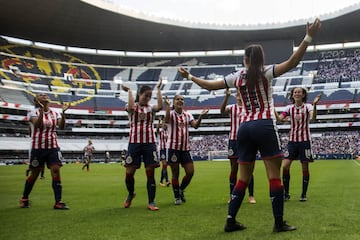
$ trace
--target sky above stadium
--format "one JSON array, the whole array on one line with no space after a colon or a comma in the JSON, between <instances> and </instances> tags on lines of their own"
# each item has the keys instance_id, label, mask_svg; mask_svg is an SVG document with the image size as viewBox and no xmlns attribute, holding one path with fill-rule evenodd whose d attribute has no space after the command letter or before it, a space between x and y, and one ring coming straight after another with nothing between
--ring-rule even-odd
<instances>
[{"instance_id":1,"label":"sky above stadium","mask_svg":"<svg viewBox=\"0 0 360 240\"><path fill-rule=\"evenodd\" d=\"M141 19L157 22L161 22L188 27L210 28L208 29L219 28L241 29L252 28L262 28L267 25L277 25L285 27L293 25L302 24L308 21L312 21L316 17L323 19L332 18L359 8L360 4L360 0L343 0L339 1L321 0L275 0L271 1L265 0L250 1L230 0L82 0L102 8Z\"/></svg>"}]
</instances>

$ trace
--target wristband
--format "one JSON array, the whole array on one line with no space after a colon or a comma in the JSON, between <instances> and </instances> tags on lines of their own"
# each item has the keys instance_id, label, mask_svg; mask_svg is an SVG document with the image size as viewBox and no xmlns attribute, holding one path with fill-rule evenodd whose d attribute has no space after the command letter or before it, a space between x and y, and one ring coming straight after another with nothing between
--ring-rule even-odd
<instances>
[{"instance_id":1,"label":"wristband","mask_svg":"<svg viewBox=\"0 0 360 240\"><path fill-rule=\"evenodd\" d=\"M306 35L303 40L304 41L308 43L309 45L312 41L312 37L307 34Z\"/></svg>"},{"instance_id":2,"label":"wristband","mask_svg":"<svg viewBox=\"0 0 360 240\"><path fill-rule=\"evenodd\" d=\"M192 80L193 74L192 76L189 72L187 79L190 80Z\"/></svg>"}]
</instances>

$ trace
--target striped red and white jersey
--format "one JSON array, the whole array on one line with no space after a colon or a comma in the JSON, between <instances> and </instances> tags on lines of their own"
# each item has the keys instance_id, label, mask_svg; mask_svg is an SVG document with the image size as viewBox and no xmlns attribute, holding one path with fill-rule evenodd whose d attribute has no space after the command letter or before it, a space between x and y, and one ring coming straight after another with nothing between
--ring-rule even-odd
<instances>
[{"instance_id":1,"label":"striped red and white jersey","mask_svg":"<svg viewBox=\"0 0 360 240\"><path fill-rule=\"evenodd\" d=\"M297 106L293 104L289 105L286 106L285 110L281 113L284 117L289 116L290 120L290 132L289 141L297 142L310 141L311 138L310 133L309 122L310 124L310 112L313 111L313 107L311 104L305 103L300 106Z\"/></svg>"},{"instance_id":2,"label":"striped red and white jersey","mask_svg":"<svg viewBox=\"0 0 360 240\"><path fill-rule=\"evenodd\" d=\"M155 113L153 111L153 105L140 106L136 101L134 108L134 112L130 114L129 115L130 124L129 143L155 143L156 141L155 133L153 124L154 122Z\"/></svg>"},{"instance_id":3,"label":"striped red and white jersey","mask_svg":"<svg viewBox=\"0 0 360 240\"><path fill-rule=\"evenodd\" d=\"M243 103L243 109L244 115L243 122L256 120L261 119L275 119L274 111L274 107L272 93L272 80L274 76L274 65L270 65L265 67L264 72L264 77L257 83L253 89L246 86L246 76L247 72L246 67L234 73L227 75L224 80L227 87L231 88L234 87L238 89Z\"/></svg>"},{"instance_id":4,"label":"striped red and white jersey","mask_svg":"<svg viewBox=\"0 0 360 240\"><path fill-rule=\"evenodd\" d=\"M168 125L168 129L169 133L168 137L167 146L168 149L187 151L190 151L189 138L189 131L190 123L195 120L194 119L193 115L191 113L184 111L180 114L178 113L174 110L173 109L170 113L170 121Z\"/></svg>"},{"instance_id":5,"label":"striped red and white jersey","mask_svg":"<svg viewBox=\"0 0 360 240\"><path fill-rule=\"evenodd\" d=\"M166 146L168 138L168 130L163 128L160 128L159 131L159 146L160 150L166 149Z\"/></svg>"},{"instance_id":6,"label":"striped red and white jersey","mask_svg":"<svg viewBox=\"0 0 360 240\"><path fill-rule=\"evenodd\" d=\"M236 140L237 136L237 130L242 120L242 107L237 104L229 104L231 105L227 105L226 108L228 110L230 119L230 127L229 136L229 140Z\"/></svg>"},{"instance_id":7,"label":"striped red and white jersey","mask_svg":"<svg viewBox=\"0 0 360 240\"><path fill-rule=\"evenodd\" d=\"M94 146L93 144L89 144L85 146L84 149L84 155L87 156L92 156L92 155L95 150Z\"/></svg>"},{"instance_id":8,"label":"striped red and white jersey","mask_svg":"<svg viewBox=\"0 0 360 240\"><path fill-rule=\"evenodd\" d=\"M57 136L57 122L61 117L60 113L55 111L51 109L48 111L43 113L43 129L35 128L34 124L30 121L35 117L37 117L40 115L39 108L28 111L27 117L29 121L30 125L31 139L31 149L55 149L59 148Z\"/></svg>"}]
</instances>

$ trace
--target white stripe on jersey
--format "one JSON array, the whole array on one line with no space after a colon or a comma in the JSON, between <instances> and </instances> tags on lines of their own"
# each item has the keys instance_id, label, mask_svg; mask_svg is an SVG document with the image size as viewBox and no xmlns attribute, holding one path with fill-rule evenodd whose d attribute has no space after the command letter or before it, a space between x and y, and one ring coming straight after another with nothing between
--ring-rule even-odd
<instances>
[{"instance_id":1,"label":"white stripe on jersey","mask_svg":"<svg viewBox=\"0 0 360 240\"><path fill-rule=\"evenodd\" d=\"M231 87L235 87L239 90L240 94L243 104L244 117L241 121L249 121L261 119L275 119L272 92L272 80L274 76L274 65L266 67L264 71L264 78L259 81L256 85L254 89L251 89L246 86L246 67L234 73L227 75L224 80L226 85L231 88Z\"/></svg>"},{"instance_id":2,"label":"white stripe on jersey","mask_svg":"<svg viewBox=\"0 0 360 240\"><path fill-rule=\"evenodd\" d=\"M59 148L57 140L57 135L56 131L57 125L57 120L61 118L61 115L57 112L51 109L47 112L43 113L43 129L36 128L30 120L35 117L38 117L40 113L38 108L28 111L27 119L29 119L31 131L31 149L50 149Z\"/></svg>"},{"instance_id":3,"label":"white stripe on jersey","mask_svg":"<svg viewBox=\"0 0 360 240\"><path fill-rule=\"evenodd\" d=\"M159 130L159 141L160 145L159 143L160 150L166 149L166 145L168 137L168 131L162 128L160 129Z\"/></svg>"},{"instance_id":4,"label":"white stripe on jersey","mask_svg":"<svg viewBox=\"0 0 360 240\"><path fill-rule=\"evenodd\" d=\"M237 130L242 120L242 108L237 104L231 104L226 106L226 110L227 108L229 112L230 121L230 125L229 140L236 140L237 136Z\"/></svg>"},{"instance_id":5,"label":"white stripe on jersey","mask_svg":"<svg viewBox=\"0 0 360 240\"><path fill-rule=\"evenodd\" d=\"M129 113L130 124L129 143L154 143L156 142L155 133L153 125L153 123L155 115L153 111L153 106L151 105L141 106L137 103L135 103L134 113L130 114Z\"/></svg>"},{"instance_id":6,"label":"white stripe on jersey","mask_svg":"<svg viewBox=\"0 0 360 240\"><path fill-rule=\"evenodd\" d=\"M313 107L311 104L305 103L298 107L293 104L289 105L288 104L282 114L284 116L289 116L290 120L290 126L291 124L290 132L289 141L297 142L310 141L310 130L309 126L310 118L310 112L313 111Z\"/></svg>"},{"instance_id":7,"label":"white stripe on jersey","mask_svg":"<svg viewBox=\"0 0 360 240\"><path fill-rule=\"evenodd\" d=\"M92 156L92 155L95 150L94 146L92 145L94 144L89 144L85 146L84 149L84 153L85 151L84 155L87 156Z\"/></svg>"},{"instance_id":8,"label":"white stripe on jersey","mask_svg":"<svg viewBox=\"0 0 360 240\"><path fill-rule=\"evenodd\" d=\"M168 137L167 148L177 150L190 151L189 138L189 130L190 122L194 120L194 118L192 114L188 112L184 111L180 114L179 114L174 110L173 109L170 113L170 122L168 125L168 129L169 133Z\"/></svg>"}]
</instances>

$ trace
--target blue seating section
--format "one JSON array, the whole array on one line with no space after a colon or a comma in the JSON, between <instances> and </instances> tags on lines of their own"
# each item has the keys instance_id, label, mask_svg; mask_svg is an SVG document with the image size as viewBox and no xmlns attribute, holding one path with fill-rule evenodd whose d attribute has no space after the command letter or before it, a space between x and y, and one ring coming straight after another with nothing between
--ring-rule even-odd
<instances>
[{"instance_id":1,"label":"blue seating section","mask_svg":"<svg viewBox=\"0 0 360 240\"><path fill-rule=\"evenodd\" d=\"M175 70L168 81L170 92L164 91L162 95L172 97L176 93L184 95L186 106L197 107L220 107L223 100L223 94L216 96L204 89L199 89L193 82L184 82L182 77L179 73L175 73L177 66L184 65L193 75L207 79L212 79L225 76L235 71L235 65L240 66L242 62L242 56L227 56L187 58L183 57L171 58L146 58L124 57L78 54L68 53L15 45L0 46L0 51L29 58L18 58L0 54L1 68L9 70L9 66L17 66L23 74L17 75L4 71L0 72L3 79L24 83L39 84L47 87L45 88L35 86L31 89L35 91L48 90L51 101L55 103L71 102L77 108L102 109L123 109L126 103L116 97L110 97L112 89L109 81L113 81L115 78L124 81L143 82L154 87L159 78L162 71L161 66L174 66ZM299 68L284 79L274 79L273 84L277 89L273 96L275 106L282 106L289 103L283 90L312 83L307 74L311 71L316 73L309 94L309 103L318 93L323 92L322 103L360 102L359 91L355 89L351 82L360 81L360 49L345 49L341 50L306 53L300 69ZM75 79L63 80L64 73L71 73ZM154 68L132 68L128 66L158 66ZM198 66L187 67L186 64L194 64ZM199 94L200 98L194 98L194 94ZM327 86L331 83L335 84L331 87ZM69 91L61 90L61 86ZM82 94L91 94L86 97ZM70 89L76 89L72 93ZM94 91L98 95L92 95ZM336 87L337 82L340 87Z\"/></svg>"},{"instance_id":2,"label":"blue seating section","mask_svg":"<svg viewBox=\"0 0 360 240\"><path fill-rule=\"evenodd\" d=\"M96 109L99 110L122 110L125 108L126 102L125 102L118 98L114 97L104 97L98 96L93 99L95 99Z\"/></svg>"},{"instance_id":3,"label":"blue seating section","mask_svg":"<svg viewBox=\"0 0 360 240\"><path fill-rule=\"evenodd\" d=\"M161 69L149 69L145 71L137 77L136 81L158 81L160 76Z\"/></svg>"}]
</instances>

